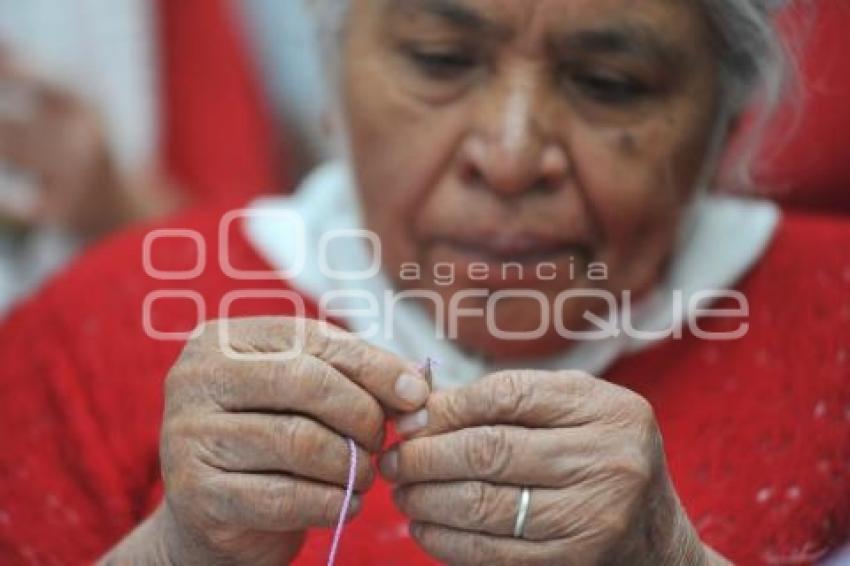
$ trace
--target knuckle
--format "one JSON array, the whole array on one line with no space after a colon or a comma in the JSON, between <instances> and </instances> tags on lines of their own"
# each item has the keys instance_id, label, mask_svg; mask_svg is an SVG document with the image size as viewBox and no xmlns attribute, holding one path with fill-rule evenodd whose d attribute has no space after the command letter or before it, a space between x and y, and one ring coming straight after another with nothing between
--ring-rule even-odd
<instances>
[{"instance_id":1,"label":"knuckle","mask_svg":"<svg viewBox=\"0 0 850 566\"><path fill-rule=\"evenodd\" d=\"M383 373L387 371L385 366L377 356L376 351L352 335L337 333L328 337L320 357L332 366L347 375L362 376L377 373Z\"/></svg>"},{"instance_id":2,"label":"knuckle","mask_svg":"<svg viewBox=\"0 0 850 566\"><path fill-rule=\"evenodd\" d=\"M423 442L412 441L402 443L399 447L399 468L404 475L406 472L414 475L433 471L433 455L427 444Z\"/></svg>"},{"instance_id":3,"label":"knuckle","mask_svg":"<svg viewBox=\"0 0 850 566\"><path fill-rule=\"evenodd\" d=\"M631 423L630 429L636 438L633 444L638 447L643 454L658 458L663 452L663 444L654 409L648 400L638 394L632 393L627 396L626 409L629 417L627 422Z\"/></svg>"},{"instance_id":4,"label":"knuckle","mask_svg":"<svg viewBox=\"0 0 850 566\"><path fill-rule=\"evenodd\" d=\"M652 426L655 422L655 414L652 405L643 397L637 394L633 393L629 397L629 404L633 417L638 424L645 426Z\"/></svg>"},{"instance_id":5,"label":"knuckle","mask_svg":"<svg viewBox=\"0 0 850 566\"><path fill-rule=\"evenodd\" d=\"M202 376L203 381L205 385L204 389L211 398L220 402L226 402L234 397L245 381L236 379L230 366L224 363L220 360L209 360L198 368Z\"/></svg>"},{"instance_id":6,"label":"knuckle","mask_svg":"<svg viewBox=\"0 0 850 566\"><path fill-rule=\"evenodd\" d=\"M288 460L301 462L309 457L317 447L314 441L315 431L309 420L296 417L289 419L276 421L273 432L275 440L275 444L279 450Z\"/></svg>"},{"instance_id":7,"label":"knuckle","mask_svg":"<svg viewBox=\"0 0 850 566\"><path fill-rule=\"evenodd\" d=\"M180 416L168 419L163 423L161 433L161 443L164 448L172 449L177 442L181 442L187 440L191 440L195 433L195 427L191 419Z\"/></svg>"},{"instance_id":8,"label":"knuckle","mask_svg":"<svg viewBox=\"0 0 850 566\"><path fill-rule=\"evenodd\" d=\"M320 358L334 361L349 358L355 353L357 341L353 338L349 339L345 332L330 323L318 321L312 321L305 327L306 341L309 346L309 351Z\"/></svg>"},{"instance_id":9,"label":"knuckle","mask_svg":"<svg viewBox=\"0 0 850 566\"><path fill-rule=\"evenodd\" d=\"M332 359L339 360L344 360L344 365L356 372L368 373L377 372L381 372L384 370L377 363L374 354L365 344L353 338L335 339L336 356Z\"/></svg>"},{"instance_id":10,"label":"knuckle","mask_svg":"<svg viewBox=\"0 0 850 566\"><path fill-rule=\"evenodd\" d=\"M195 515L207 523L222 524L229 522L232 509L238 505L238 497L235 492L228 490L222 490L213 476L200 474L190 474L187 487L183 495L183 499L193 510Z\"/></svg>"},{"instance_id":11,"label":"knuckle","mask_svg":"<svg viewBox=\"0 0 850 566\"><path fill-rule=\"evenodd\" d=\"M500 427L489 426L478 429L477 434L473 434L468 437L466 451L465 451L468 467L476 477L486 479L502 477L507 469L511 458L511 447L505 429Z\"/></svg>"},{"instance_id":12,"label":"knuckle","mask_svg":"<svg viewBox=\"0 0 850 566\"><path fill-rule=\"evenodd\" d=\"M548 382L552 389L552 394L586 394L597 391L600 386L604 387L607 383L602 381L593 375L583 370L564 370L557 373L557 381Z\"/></svg>"},{"instance_id":13,"label":"knuckle","mask_svg":"<svg viewBox=\"0 0 850 566\"><path fill-rule=\"evenodd\" d=\"M629 494L640 493L647 489L652 482L654 475L653 467L648 459L636 449L624 449L621 454L611 460L608 465L611 477L620 485L622 492Z\"/></svg>"},{"instance_id":14,"label":"knuckle","mask_svg":"<svg viewBox=\"0 0 850 566\"><path fill-rule=\"evenodd\" d=\"M161 445L165 450L169 458L174 464L179 465L194 459L206 465L221 469L229 469L239 464L234 452L234 440L228 433L226 428L218 426L213 422L187 418L178 418L173 420L163 427L163 441Z\"/></svg>"},{"instance_id":15,"label":"knuckle","mask_svg":"<svg viewBox=\"0 0 850 566\"><path fill-rule=\"evenodd\" d=\"M609 408L608 421L619 426L626 426L631 430L643 430L654 426L655 420L655 414L652 405L643 397L637 393L624 387L606 383L603 395Z\"/></svg>"},{"instance_id":16,"label":"knuckle","mask_svg":"<svg viewBox=\"0 0 850 566\"><path fill-rule=\"evenodd\" d=\"M463 425L463 420L465 415L469 414L468 397L457 392L447 391L436 391L430 397L427 403L429 413L439 415L439 418L447 428L461 428Z\"/></svg>"},{"instance_id":17,"label":"knuckle","mask_svg":"<svg viewBox=\"0 0 850 566\"><path fill-rule=\"evenodd\" d=\"M333 395L334 391L334 384L327 372L322 371L322 365L317 359L307 355L300 355L285 363L285 374L293 378L275 382L285 391L280 391L303 403L310 403L323 400Z\"/></svg>"},{"instance_id":18,"label":"knuckle","mask_svg":"<svg viewBox=\"0 0 850 566\"><path fill-rule=\"evenodd\" d=\"M508 418L516 416L521 413L532 392L529 379L524 375L516 372L504 372L495 375L490 388L491 396L489 402L498 414Z\"/></svg>"},{"instance_id":19,"label":"knuckle","mask_svg":"<svg viewBox=\"0 0 850 566\"><path fill-rule=\"evenodd\" d=\"M325 490L318 497L318 503L321 514L322 520L329 524L333 524L341 512L342 506L342 496L336 492L331 490Z\"/></svg>"},{"instance_id":20,"label":"knuckle","mask_svg":"<svg viewBox=\"0 0 850 566\"><path fill-rule=\"evenodd\" d=\"M187 484L187 466L185 465L187 450L181 448L182 442L177 435L163 429L159 450L161 472L166 490L169 491L180 492L184 490Z\"/></svg>"},{"instance_id":21,"label":"knuckle","mask_svg":"<svg viewBox=\"0 0 850 566\"><path fill-rule=\"evenodd\" d=\"M297 386L298 384L308 380L313 380L316 369L314 360L311 356L302 354L282 362L281 368L284 368L285 374L297 378L291 385Z\"/></svg>"},{"instance_id":22,"label":"knuckle","mask_svg":"<svg viewBox=\"0 0 850 566\"><path fill-rule=\"evenodd\" d=\"M186 386L196 380L199 374L199 367L202 367L205 359L201 353L203 349L199 346L195 346L190 343L185 346L178 359L170 369L167 374L164 381L164 392L167 399L174 396Z\"/></svg>"},{"instance_id":23,"label":"knuckle","mask_svg":"<svg viewBox=\"0 0 850 566\"><path fill-rule=\"evenodd\" d=\"M199 444L201 459L206 463L220 469L234 469L238 464L238 459L234 453L233 441L220 431L211 431L201 437Z\"/></svg>"},{"instance_id":24,"label":"knuckle","mask_svg":"<svg viewBox=\"0 0 850 566\"><path fill-rule=\"evenodd\" d=\"M584 385L591 386L595 384L599 381L595 376L583 370L568 370L561 373L564 377L580 385Z\"/></svg>"},{"instance_id":25,"label":"knuckle","mask_svg":"<svg viewBox=\"0 0 850 566\"><path fill-rule=\"evenodd\" d=\"M289 481L278 485L271 490L269 503L272 515L278 520L282 522L290 521L296 516L297 510L297 506L295 489Z\"/></svg>"},{"instance_id":26,"label":"knuckle","mask_svg":"<svg viewBox=\"0 0 850 566\"><path fill-rule=\"evenodd\" d=\"M309 321L304 329L306 342L309 346L309 351L319 357L324 357L325 354L332 351L333 345L333 341L330 334L322 323L314 321Z\"/></svg>"},{"instance_id":27,"label":"knuckle","mask_svg":"<svg viewBox=\"0 0 850 566\"><path fill-rule=\"evenodd\" d=\"M239 330L242 325L240 319L215 319L201 322L199 330L196 337L187 343L188 355L193 356L201 354L206 351L212 350L216 351L221 350L224 345L223 341L226 335L232 340L237 339L240 333Z\"/></svg>"},{"instance_id":28,"label":"knuckle","mask_svg":"<svg viewBox=\"0 0 850 566\"><path fill-rule=\"evenodd\" d=\"M198 338L189 341L189 344L196 344L203 343L212 338L217 338L220 327L220 320L207 320L201 322L199 326Z\"/></svg>"},{"instance_id":29,"label":"knuckle","mask_svg":"<svg viewBox=\"0 0 850 566\"><path fill-rule=\"evenodd\" d=\"M624 387L614 385L610 385L609 397L612 404L623 419L628 421L631 424L640 424L646 421L654 418L654 412L652 407L646 399L637 393Z\"/></svg>"},{"instance_id":30,"label":"knuckle","mask_svg":"<svg viewBox=\"0 0 850 566\"><path fill-rule=\"evenodd\" d=\"M465 496L468 506L469 519L472 525L479 527L486 524L492 516L487 490L484 484L480 482L469 482L464 486Z\"/></svg>"}]
</instances>

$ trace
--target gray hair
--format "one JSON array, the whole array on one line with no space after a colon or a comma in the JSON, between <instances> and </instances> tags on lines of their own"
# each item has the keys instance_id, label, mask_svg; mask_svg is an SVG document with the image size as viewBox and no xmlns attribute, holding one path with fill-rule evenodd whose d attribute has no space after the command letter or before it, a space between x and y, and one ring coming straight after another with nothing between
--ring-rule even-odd
<instances>
[{"instance_id":1,"label":"gray hair","mask_svg":"<svg viewBox=\"0 0 850 566\"><path fill-rule=\"evenodd\" d=\"M796 102L798 98L797 70L790 49L791 45L783 39L776 16L792 0L701 0L718 38L718 55L720 70L721 107L717 119L720 124L727 124L746 110L751 110L752 121L740 142L735 158L727 172L728 181L740 187L753 188L752 170L754 162L763 144L766 128L783 102Z\"/></svg>"},{"instance_id":2,"label":"gray hair","mask_svg":"<svg viewBox=\"0 0 850 566\"><path fill-rule=\"evenodd\" d=\"M736 158L727 172L730 181L739 186L750 187L752 183L752 168L754 159L761 147L767 125L789 92L794 92L796 74L788 44L784 40L776 19L777 14L794 0L699 0L714 29L719 62L720 106L716 120L718 133L725 133L730 122L747 109L752 109L752 122L736 153ZM331 79L336 75L337 53L340 38L344 31L346 16L351 0L307 0L314 11L327 71ZM711 170L717 166L726 136L718 135L719 148L709 158Z\"/></svg>"}]
</instances>

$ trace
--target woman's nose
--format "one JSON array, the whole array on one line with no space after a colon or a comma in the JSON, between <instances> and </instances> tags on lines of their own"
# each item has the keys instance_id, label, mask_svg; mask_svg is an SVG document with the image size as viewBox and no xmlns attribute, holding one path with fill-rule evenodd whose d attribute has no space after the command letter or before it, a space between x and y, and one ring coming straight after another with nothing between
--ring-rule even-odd
<instances>
[{"instance_id":1,"label":"woman's nose","mask_svg":"<svg viewBox=\"0 0 850 566\"><path fill-rule=\"evenodd\" d=\"M489 113L485 108L480 108L479 125L468 134L463 146L463 172L466 181L483 186L504 196L517 196L532 190L551 190L557 188L568 174L569 164L566 150L554 136L547 135L539 125L541 120L536 114L540 109L528 91L518 89L499 104L491 105Z\"/></svg>"}]
</instances>

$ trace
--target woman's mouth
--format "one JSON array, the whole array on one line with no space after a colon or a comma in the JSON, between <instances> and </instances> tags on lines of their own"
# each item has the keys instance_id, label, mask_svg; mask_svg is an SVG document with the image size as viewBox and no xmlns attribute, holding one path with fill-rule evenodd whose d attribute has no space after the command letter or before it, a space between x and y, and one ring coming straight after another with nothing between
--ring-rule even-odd
<instances>
[{"instance_id":1,"label":"woman's mouth","mask_svg":"<svg viewBox=\"0 0 850 566\"><path fill-rule=\"evenodd\" d=\"M477 238L439 238L432 243L430 258L435 264L450 264L459 274L465 274L465 279L491 289L512 288L523 285L537 287L546 282L557 281L561 284L576 278L578 274L583 274L592 260L592 249L587 244L528 235L494 235Z\"/></svg>"},{"instance_id":2,"label":"woman's mouth","mask_svg":"<svg viewBox=\"0 0 850 566\"><path fill-rule=\"evenodd\" d=\"M532 235L510 235L498 234L490 236L483 236L472 238L443 238L436 240L436 246L448 248L458 253L485 263L498 262L511 262L523 264L528 264L560 258L566 255L575 257L576 262L580 259L589 261L590 247L586 244Z\"/></svg>"}]
</instances>

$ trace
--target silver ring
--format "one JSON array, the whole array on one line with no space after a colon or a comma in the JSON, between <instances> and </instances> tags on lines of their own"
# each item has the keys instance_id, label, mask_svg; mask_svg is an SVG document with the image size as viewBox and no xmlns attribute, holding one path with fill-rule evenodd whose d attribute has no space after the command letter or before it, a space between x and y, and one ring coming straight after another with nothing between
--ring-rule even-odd
<instances>
[{"instance_id":1,"label":"silver ring","mask_svg":"<svg viewBox=\"0 0 850 566\"><path fill-rule=\"evenodd\" d=\"M513 535L516 538L522 538L525 526L529 513L531 494L530 488L526 487L521 489L518 505L517 515Z\"/></svg>"}]
</instances>

